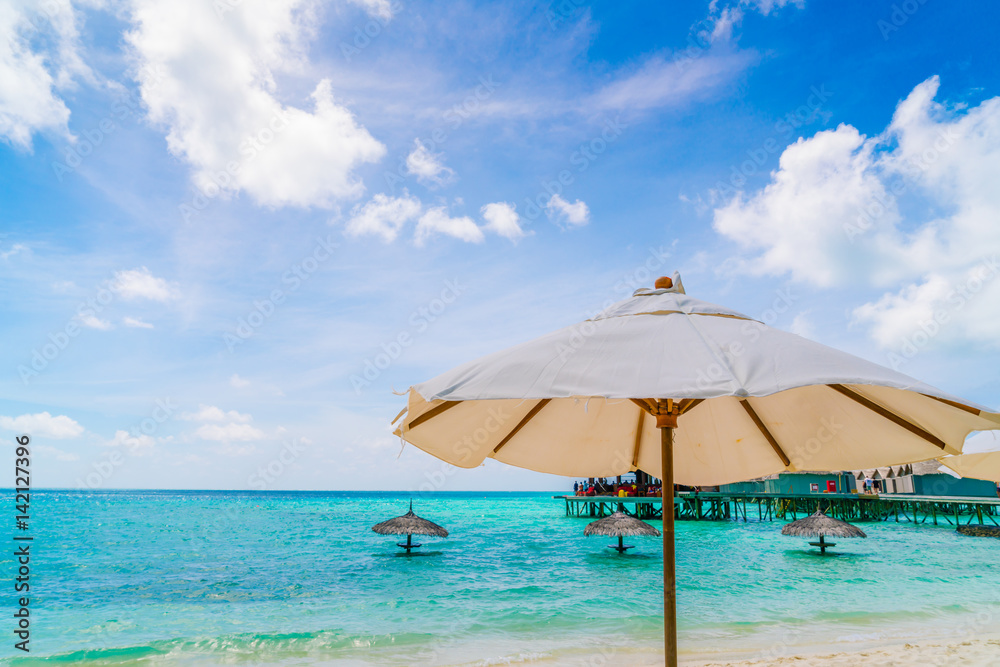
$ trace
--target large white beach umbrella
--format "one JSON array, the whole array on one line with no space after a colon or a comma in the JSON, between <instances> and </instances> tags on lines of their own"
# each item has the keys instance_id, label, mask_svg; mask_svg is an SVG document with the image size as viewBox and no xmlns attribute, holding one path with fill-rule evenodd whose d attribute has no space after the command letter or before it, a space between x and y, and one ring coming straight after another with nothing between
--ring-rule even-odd
<instances>
[{"instance_id":1,"label":"large white beach umbrella","mask_svg":"<svg viewBox=\"0 0 1000 667\"><path fill-rule=\"evenodd\" d=\"M712 485L754 478L784 470L850 470L919 461L959 452L970 431L1000 428L1000 416L894 371L784 331L773 329L740 313L686 296L678 275L658 280L654 289L642 289L589 320L465 364L410 389L405 415L396 432L406 441L453 465L473 469L489 458L536 471L570 476L605 477L640 469L663 480L664 601L666 664L676 665L673 484Z\"/></svg>"},{"instance_id":2,"label":"large white beach umbrella","mask_svg":"<svg viewBox=\"0 0 1000 667\"><path fill-rule=\"evenodd\" d=\"M941 463L963 477L988 480L1000 483L1000 433L995 431L978 433L967 440L964 446L962 455L945 457L938 459Z\"/></svg>"}]
</instances>

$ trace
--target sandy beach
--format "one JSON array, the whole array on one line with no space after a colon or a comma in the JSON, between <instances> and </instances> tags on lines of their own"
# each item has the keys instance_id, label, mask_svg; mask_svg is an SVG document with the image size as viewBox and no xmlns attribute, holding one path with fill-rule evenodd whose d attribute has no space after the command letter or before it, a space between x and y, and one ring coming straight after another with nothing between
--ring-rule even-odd
<instances>
[{"instance_id":1,"label":"sandy beach","mask_svg":"<svg viewBox=\"0 0 1000 667\"><path fill-rule=\"evenodd\" d=\"M937 641L915 642L857 651L831 653L801 654L760 659L732 661L728 662L682 661L684 665L691 667L755 667L767 665L806 665L820 667L864 666L875 667L887 667L919 665L924 666L938 665L942 666L985 667L996 665L1000 660L1000 636L961 641Z\"/></svg>"}]
</instances>

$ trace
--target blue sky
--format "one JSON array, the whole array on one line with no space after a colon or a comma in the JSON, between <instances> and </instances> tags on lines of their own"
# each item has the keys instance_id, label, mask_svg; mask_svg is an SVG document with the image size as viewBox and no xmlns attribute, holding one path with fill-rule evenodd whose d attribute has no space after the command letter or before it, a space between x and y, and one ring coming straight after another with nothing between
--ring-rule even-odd
<instances>
[{"instance_id":1,"label":"blue sky","mask_svg":"<svg viewBox=\"0 0 1000 667\"><path fill-rule=\"evenodd\" d=\"M681 271L688 293L900 370L984 406L1000 406L1000 265L1000 85L993 34L998 8L981 4L742 1L702 3L472 2L220 0L22 3L4 0L0 19L6 46L0 53L0 257L2 317L0 440L33 434L35 486L316 489L564 489L566 481L499 465L458 472L394 439L388 423L406 403L397 392L471 358L583 319L662 274Z\"/></svg>"}]
</instances>

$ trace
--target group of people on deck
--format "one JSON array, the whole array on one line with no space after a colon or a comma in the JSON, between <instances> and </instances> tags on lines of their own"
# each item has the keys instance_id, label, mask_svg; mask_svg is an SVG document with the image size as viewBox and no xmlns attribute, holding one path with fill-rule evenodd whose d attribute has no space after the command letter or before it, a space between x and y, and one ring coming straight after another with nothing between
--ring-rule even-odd
<instances>
[{"instance_id":1,"label":"group of people on deck","mask_svg":"<svg viewBox=\"0 0 1000 667\"><path fill-rule=\"evenodd\" d=\"M658 497L662 494L660 484L639 483L640 480L622 481L620 477L616 479L593 478L579 482L573 482L574 494L578 496L606 496L629 497Z\"/></svg>"}]
</instances>

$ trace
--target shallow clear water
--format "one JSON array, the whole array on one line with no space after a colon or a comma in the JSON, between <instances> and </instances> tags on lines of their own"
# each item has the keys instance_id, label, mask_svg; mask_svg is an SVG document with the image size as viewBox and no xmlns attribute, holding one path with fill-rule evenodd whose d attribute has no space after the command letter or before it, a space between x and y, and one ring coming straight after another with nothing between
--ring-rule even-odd
<instances>
[{"instance_id":1,"label":"shallow clear water","mask_svg":"<svg viewBox=\"0 0 1000 667\"><path fill-rule=\"evenodd\" d=\"M564 517L564 503L548 494L447 493L416 496L415 511L452 531L447 539L421 538L424 546L410 557L399 553L393 538L373 534L371 525L405 512L409 495L384 493L108 492L49 491L32 494L32 660L94 664L266 664L270 663L331 664L624 664L655 661L662 639L662 559L658 538L632 538L637 548L624 557L604 547L612 538L583 538L586 519ZM781 523L681 522L677 523L679 640L682 657L767 657L819 645L841 650L883 641L997 632L1000 627L1000 540L958 536L953 528L896 524L863 524L868 540L840 540L834 556L820 557L801 539L780 536ZM14 564L7 549L0 565L8 592ZM0 655L14 655L10 640Z\"/></svg>"}]
</instances>

